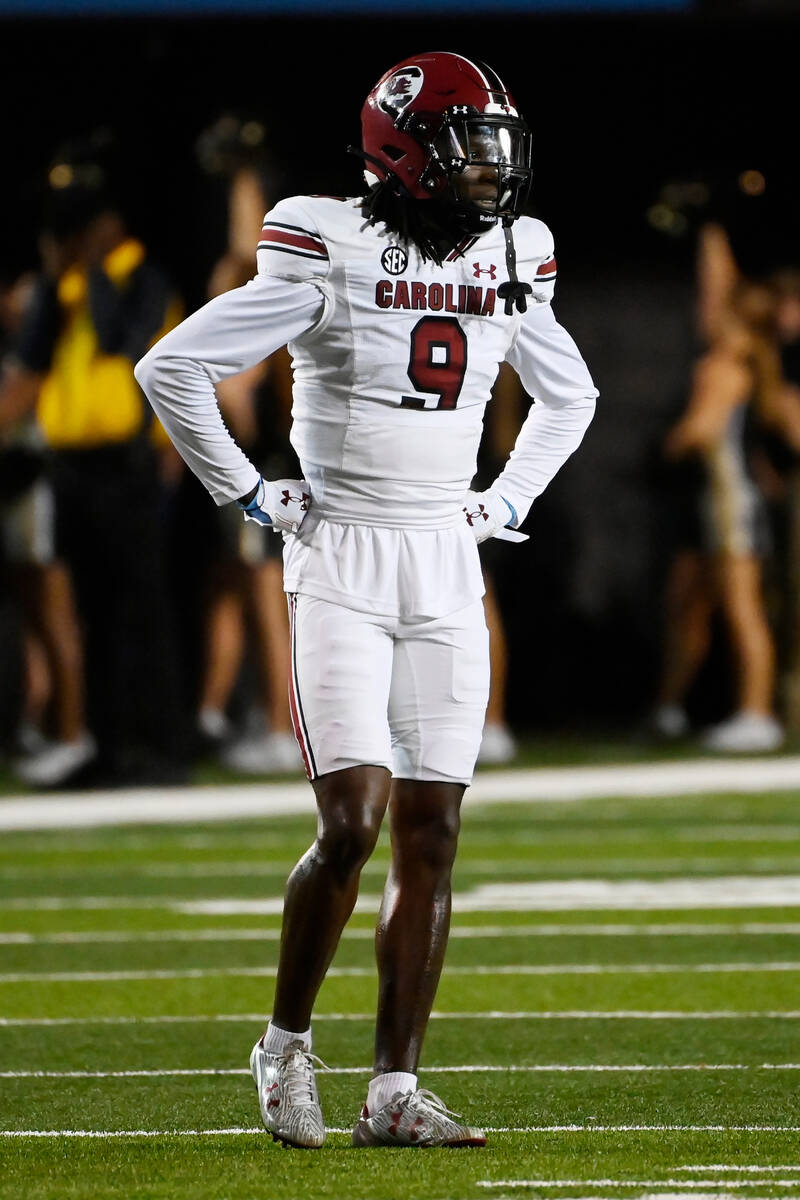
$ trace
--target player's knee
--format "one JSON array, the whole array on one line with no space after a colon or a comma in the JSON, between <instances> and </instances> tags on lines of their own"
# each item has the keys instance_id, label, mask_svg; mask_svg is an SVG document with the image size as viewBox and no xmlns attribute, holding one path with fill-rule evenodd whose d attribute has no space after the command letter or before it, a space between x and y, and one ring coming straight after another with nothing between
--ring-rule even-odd
<instances>
[{"instance_id":1,"label":"player's knee","mask_svg":"<svg viewBox=\"0 0 800 1200\"><path fill-rule=\"evenodd\" d=\"M401 860L406 866L417 872L423 870L436 874L449 874L456 855L460 823L458 810L447 808L432 812L405 828L399 842L402 846Z\"/></svg>"},{"instance_id":2,"label":"player's knee","mask_svg":"<svg viewBox=\"0 0 800 1200\"><path fill-rule=\"evenodd\" d=\"M340 878L345 879L361 868L370 856L376 843L380 827L380 821L371 809L362 808L354 812L344 808L339 808L327 813L321 823L317 838L316 849L320 861L331 867Z\"/></svg>"}]
</instances>

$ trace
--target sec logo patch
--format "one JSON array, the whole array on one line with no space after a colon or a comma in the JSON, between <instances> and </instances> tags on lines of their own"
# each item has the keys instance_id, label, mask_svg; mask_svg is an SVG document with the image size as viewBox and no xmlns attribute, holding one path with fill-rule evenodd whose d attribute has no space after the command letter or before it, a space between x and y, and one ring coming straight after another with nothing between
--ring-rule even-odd
<instances>
[{"instance_id":1,"label":"sec logo patch","mask_svg":"<svg viewBox=\"0 0 800 1200\"><path fill-rule=\"evenodd\" d=\"M408 263L408 255L402 247L394 245L384 250L381 256L381 263L385 271L389 274L394 275L398 275L402 273L406 270Z\"/></svg>"}]
</instances>

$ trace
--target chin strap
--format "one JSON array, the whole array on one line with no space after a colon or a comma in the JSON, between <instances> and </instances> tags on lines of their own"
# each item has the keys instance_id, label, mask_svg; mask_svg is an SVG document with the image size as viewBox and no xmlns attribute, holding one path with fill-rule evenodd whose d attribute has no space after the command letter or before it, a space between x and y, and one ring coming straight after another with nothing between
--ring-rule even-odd
<instances>
[{"instance_id":1,"label":"chin strap","mask_svg":"<svg viewBox=\"0 0 800 1200\"><path fill-rule=\"evenodd\" d=\"M519 281L516 271L516 254L511 227L505 224L503 228L506 246L505 255L509 279L498 287L497 292L498 297L505 300L505 315L512 315L515 305L520 313L526 312L527 308L526 296L532 293L532 288L530 284Z\"/></svg>"},{"instance_id":2,"label":"chin strap","mask_svg":"<svg viewBox=\"0 0 800 1200\"><path fill-rule=\"evenodd\" d=\"M350 145L347 148L347 153L359 158L366 162L376 166L385 174L386 169L383 163L375 157L360 148Z\"/></svg>"}]
</instances>

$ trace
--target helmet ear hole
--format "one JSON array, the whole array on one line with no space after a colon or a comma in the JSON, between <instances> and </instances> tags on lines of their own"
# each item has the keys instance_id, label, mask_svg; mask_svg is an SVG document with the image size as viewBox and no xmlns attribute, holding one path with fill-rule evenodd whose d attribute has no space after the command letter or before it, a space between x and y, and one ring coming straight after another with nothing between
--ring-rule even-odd
<instances>
[{"instance_id":1,"label":"helmet ear hole","mask_svg":"<svg viewBox=\"0 0 800 1200\"><path fill-rule=\"evenodd\" d=\"M386 144L381 147L383 153L393 161L397 161L405 155L406 151L396 146Z\"/></svg>"}]
</instances>

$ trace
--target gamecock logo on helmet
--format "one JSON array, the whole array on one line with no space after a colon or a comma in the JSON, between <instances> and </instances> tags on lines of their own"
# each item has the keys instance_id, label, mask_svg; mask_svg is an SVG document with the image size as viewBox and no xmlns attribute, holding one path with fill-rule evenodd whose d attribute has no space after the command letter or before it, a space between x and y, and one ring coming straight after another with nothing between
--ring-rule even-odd
<instances>
[{"instance_id":1,"label":"gamecock logo on helmet","mask_svg":"<svg viewBox=\"0 0 800 1200\"><path fill-rule=\"evenodd\" d=\"M378 106L395 119L419 93L423 85L424 77L422 70L416 66L409 66L401 69L389 77L381 87L377 96Z\"/></svg>"}]
</instances>

